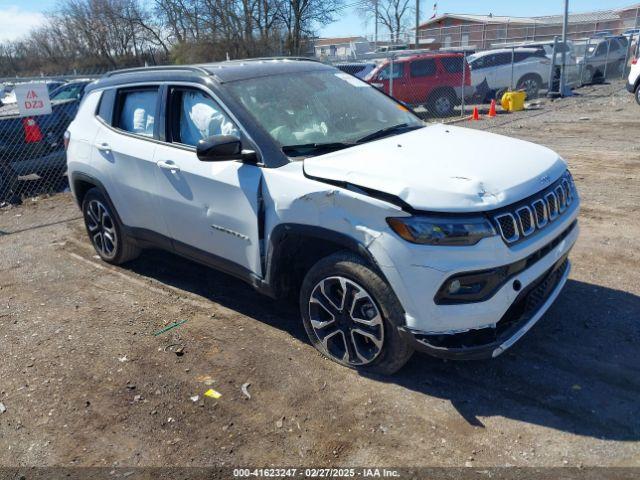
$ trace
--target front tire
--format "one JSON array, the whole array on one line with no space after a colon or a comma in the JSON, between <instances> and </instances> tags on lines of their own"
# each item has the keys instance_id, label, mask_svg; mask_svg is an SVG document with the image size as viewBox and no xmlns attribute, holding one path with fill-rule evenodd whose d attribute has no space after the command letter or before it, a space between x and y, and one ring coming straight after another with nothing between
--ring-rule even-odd
<instances>
[{"instance_id":1,"label":"front tire","mask_svg":"<svg viewBox=\"0 0 640 480\"><path fill-rule=\"evenodd\" d=\"M455 106L457 102L455 92L451 90L440 90L435 93L429 98L426 106L429 111L431 111L434 116L439 117L447 117L453 115Z\"/></svg>"},{"instance_id":2,"label":"front tire","mask_svg":"<svg viewBox=\"0 0 640 480\"><path fill-rule=\"evenodd\" d=\"M92 188L85 194L82 204L82 210L86 229L90 240L97 253L103 261L117 265L133 260L139 256L140 250L132 239L126 235L111 204L98 188Z\"/></svg>"},{"instance_id":3,"label":"front tire","mask_svg":"<svg viewBox=\"0 0 640 480\"><path fill-rule=\"evenodd\" d=\"M527 96L527 100L537 98L542 85L542 80L536 75L526 75L521 78L517 84L516 90L524 90Z\"/></svg>"},{"instance_id":4,"label":"front tire","mask_svg":"<svg viewBox=\"0 0 640 480\"><path fill-rule=\"evenodd\" d=\"M636 88L635 93L635 99L639 106L640 104L640 86L639 84Z\"/></svg>"},{"instance_id":5,"label":"front tire","mask_svg":"<svg viewBox=\"0 0 640 480\"><path fill-rule=\"evenodd\" d=\"M360 257L348 252L339 252L317 262L304 277L300 293L300 308L305 329L312 344L326 357L342 365L365 372L390 375L399 370L411 357L413 350L400 336L397 327L403 323L404 312L397 298L381 275Z\"/></svg>"}]
</instances>

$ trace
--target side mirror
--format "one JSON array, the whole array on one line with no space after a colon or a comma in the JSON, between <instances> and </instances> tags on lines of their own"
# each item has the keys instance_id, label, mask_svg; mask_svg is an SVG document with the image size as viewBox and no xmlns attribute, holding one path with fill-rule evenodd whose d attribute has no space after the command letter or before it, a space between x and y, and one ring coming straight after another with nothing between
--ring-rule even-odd
<instances>
[{"instance_id":1,"label":"side mirror","mask_svg":"<svg viewBox=\"0 0 640 480\"><path fill-rule=\"evenodd\" d=\"M243 150L241 139L234 135L215 135L199 141L196 148L197 157L201 161L209 162L216 161L238 160L249 161L254 161L257 159L256 152L249 150Z\"/></svg>"}]
</instances>

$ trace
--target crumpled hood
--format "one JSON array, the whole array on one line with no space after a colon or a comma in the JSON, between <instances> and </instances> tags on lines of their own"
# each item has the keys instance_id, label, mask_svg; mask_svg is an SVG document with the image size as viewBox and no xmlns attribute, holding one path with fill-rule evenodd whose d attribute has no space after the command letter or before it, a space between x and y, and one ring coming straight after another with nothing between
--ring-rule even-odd
<instances>
[{"instance_id":1,"label":"crumpled hood","mask_svg":"<svg viewBox=\"0 0 640 480\"><path fill-rule=\"evenodd\" d=\"M474 212L499 208L521 200L539 191L561 176L566 169L566 163L550 149L524 141L471 129L443 125L439 124L320 156L304 159L304 173L313 178L342 182L396 196L415 209L439 212Z\"/></svg>"}]
</instances>

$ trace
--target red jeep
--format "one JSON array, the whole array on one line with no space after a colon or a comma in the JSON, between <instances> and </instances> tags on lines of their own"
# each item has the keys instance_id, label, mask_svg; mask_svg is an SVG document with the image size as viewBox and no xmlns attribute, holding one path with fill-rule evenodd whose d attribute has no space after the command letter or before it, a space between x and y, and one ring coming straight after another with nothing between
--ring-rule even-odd
<instances>
[{"instance_id":1,"label":"red jeep","mask_svg":"<svg viewBox=\"0 0 640 480\"><path fill-rule=\"evenodd\" d=\"M455 105L460 105L464 89L465 100L473 95L473 88L471 84L471 72L462 54L452 53L430 53L394 58L393 63L393 74L391 70L391 60L386 60L370 73L366 80L370 84L382 90L396 99L412 107L423 106L437 116L448 116L452 114Z\"/></svg>"}]
</instances>

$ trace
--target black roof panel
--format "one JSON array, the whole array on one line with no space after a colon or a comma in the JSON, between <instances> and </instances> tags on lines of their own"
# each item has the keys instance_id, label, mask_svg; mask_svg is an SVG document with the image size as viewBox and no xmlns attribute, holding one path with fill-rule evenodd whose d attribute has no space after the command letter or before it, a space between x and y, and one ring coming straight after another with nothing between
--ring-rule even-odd
<instances>
[{"instance_id":1,"label":"black roof panel","mask_svg":"<svg viewBox=\"0 0 640 480\"><path fill-rule=\"evenodd\" d=\"M303 59L266 59L237 60L205 65L199 65L211 73L222 83L280 74L297 73L312 71L333 69L334 68L316 61Z\"/></svg>"},{"instance_id":2,"label":"black roof panel","mask_svg":"<svg viewBox=\"0 0 640 480\"><path fill-rule=\"evenodd\" d=\"M206 64L178 66L180 65L144 67L118 70L110 72L87 88L91 90L125 84L164 81L173 81L198 80L203 83L214 79L221 83L230 82L273 75L299 73L303 72L334 69L335 68L310 59L294 58L266 58L262 59L255 59L237 60Z\"/></svg>"}]
</instances>

